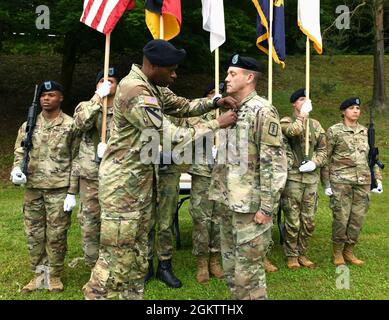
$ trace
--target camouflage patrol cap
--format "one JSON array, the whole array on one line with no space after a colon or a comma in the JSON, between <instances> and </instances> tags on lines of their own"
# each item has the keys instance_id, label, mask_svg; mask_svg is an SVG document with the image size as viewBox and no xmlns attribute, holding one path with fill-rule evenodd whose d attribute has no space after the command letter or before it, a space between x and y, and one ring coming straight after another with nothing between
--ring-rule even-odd
<instances>
[{"instance_id":1,"label":"camouflage patrol cap","mask_svg":"<svg viewBox=\"0 0 389 320\"><path fill-rule=\"evenodd\" d=\"M183 49L178 49L172 44L167 41L160 39L152 40L147 43L143 49L144 56L154 65L163 67L176 65L180 63L184 59L186 55L186 51Z\"/></svg>"},{"instance_id":2,"label":"camouflage patrol cap","mask_svg":"<svg viewBox=\"0 0 389 320\"><path fill-rule=\"evenodd\" d=\"M255 59L250 57L241 56L239 53L234 53L229 60L228 65L228 67L236 67L248 70L250 70L258 72L262 72L263 70L263 65Z\"/></svg>"},{"instance_id":3,"label":"camouflage patrol cap","mask_svg":"<svg viewBox=\"0 0 389 320\"><path fill-rule=\"evenodd\" d=\"M108 77L112 77L117 79L118 81L119 79L117 69L114 67L110 67L108 70ZM102 70L98 72L96 76L96 85L104 76L104 70Z\"/></svg>"},{"instance_id":4,"label":"camouflage patrol cap","mask_svg":"<svg viewBox=\"0 0 389 320\"><path fill-rule=\"evenodd\" d=\"M50 80L46 80L48 81L44 81L39 87L38 92L38 97L40 97L41 96L43 92L54 91L58 91L64 94L64 90L63 86L59 83L55 81Z\"/></svg>"},{"instance_id":5,"label":"camouflage patrol cap","mask_svg":"<svg viewBox=\"0 0 389 320\"><path fill-rule=\"evenodd\" d=\"M306 93L305 88L300 88L302 89L299 89L293 93L290 97L290 102L293 103L297 101L300 97L306 97Z\"/></svg>"},{"instance_id":6,"label":"camouflage patrol cap","mask_svg":"<svg viewBox=\"0 0 389 320\"><path fill-rule=\"evenodd\" d=\"M356 105L360 106L360 99L357 97L352 97L342 102L340 106L340 110L344 110L351 106Z\"/></svg>"}]
</instances>

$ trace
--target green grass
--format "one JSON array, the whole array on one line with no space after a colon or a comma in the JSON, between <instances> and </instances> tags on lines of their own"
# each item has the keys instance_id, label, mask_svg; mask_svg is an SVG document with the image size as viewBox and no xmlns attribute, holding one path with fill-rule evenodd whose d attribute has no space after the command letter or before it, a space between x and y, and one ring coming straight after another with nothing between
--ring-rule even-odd
<instances>
[{"instance_id":1,"label":"green grass","mask_svg":"<svg viewBox=\"0 0 389 320\"><path fill-rule=\"evenodd\" d=\"M273 234L275 245L272 251L271 259L280 268L279 272L267 275L269 299L389 299L389 171L384 169L384 194L371 196L371 205L356 250L357 256L367 261L364 267L350 266L350 289L337 289L335 279L339 276L331 263L331 213L328 207L328 200L320 188L320 198L316 221L316 227L309 250L309 257L318 264L315 270L302 269L290 271L286 268L284 255L278 243L278 234L275 228ZM73 223L69 232L68 243L69 249L63 278L65 289L64 293L52 294L42 291L26 295L19 292L20 288L31 279L28 263L28 255L22 215L23 189L11 186L7 180L12 162L12 151L16 133L15 123L22 123L25 116L21 113L7 123L0 123L3 130L0 141L0 248L0 299L84 299L80 288L89 280L89 271L82 261L74 268L69 268L68 263L82 255L80 240L80 230L76 217L77 207L73 213ZM361 123L365 125L368 121L367 106L372 95L372 64L373 60L371 56L320 56L314 55L311 68L313 110L312 117L319 120L325 129L340 120L338 108L340 102L351 96L359 95L363 103ZM145 299L231 299L227 287L222 280L212 279L208 284L200 285L195 281L196 262L191 253L191 232L192 226L186 203L181 209L180 218L182 249L174 253L173 263L175 272L185 285L179 289L171 289L153 278L145 287ZM273 102L279 110L281 116L290 115L289 95L296 89L304 86L304 56L289 57L284 71L275 65ZM380 149L380 158L389 168L389 116L386 114L376 115L376 141ZM204 75L180 75L174 92L191 97L201 95L206 80ZM260 82L259 94L266 95L266 80ZM386 75L389 75L389 56L385 57Z\"/></svg>"},{"instance_id":2,"label":"green grass","mask_svg":"<svg viewBox=\"0 0 389 320\"><path fill-rule=\"evenodd\" d=\"M350 266L350 289L337 289L336 282L338 275L330 260L331 250L331 213L328 207L328 199L321 193L319 207L316 220L316 229L310 245L309 255L317 264L317 268L313 270L303 269L291 271L286 268L285 259L278 241L278 233L275 227L273 233L275 244L272 251L271 258L281 271L267 275L269 299L389 299L389 265L388 248L389 240L388 231L389 219L387 213L389 209L389 195L372 195L372 201L356 251L357 255L366 261L366 265L362 267ZM44 290L29 294L19 293L20 288L30 279L27 248L23 228L22 207L23 189L15 187L4 187L0 193L0 210L1 214L0 231L0 299L84 299L80 288L89 280L89 271L82 261L73 268L69 267L69 262L82 255L80 241L80 230L76 217L76 208L73 213L73 220L68 239L69 250L66 258L63 279L66 290L62 293L51 294ZM196 262L191 253L191 232L192 226L186 203L180 211L180 222L182 242L182 250L175 251L173 260L175 273L183 281L183 287L179 289L170 289L154 278L145 286L145 299L166 299L170 300L181 299L231 299L225 282L214 278L207 284L198 284L195 279L196 269ZM389 188L389 184L384 184L384 189Z\"/></svg>"}]
</instances>

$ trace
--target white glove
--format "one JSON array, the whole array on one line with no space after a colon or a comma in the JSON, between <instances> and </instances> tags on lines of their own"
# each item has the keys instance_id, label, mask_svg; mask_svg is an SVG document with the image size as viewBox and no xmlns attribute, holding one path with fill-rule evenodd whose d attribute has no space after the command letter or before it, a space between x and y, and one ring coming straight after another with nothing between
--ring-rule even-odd
<instances>
[{"instance_id":1,"label":"white glove","mask_svg":"<svg viewBox=\"0 0 389 320\"><path fill-rule=\"evenodd\" d=\"M100 142L97 147L97 156L101 159L102 159L105 152L107 148L107 144L105 143Z\"/></svg>"},{"instance_id":2,"label":"white glove","mask_svg":"<svg viewBox=\"0 0 389 320\"><path fill-rule=\"evenodd\" d=\"M380 194L383 192L383 187L381 182L378 182L377 184L377 188L372 189L371 192L375 193Z\"/></svg>"},{"instance_id":3,"label":"white glove","mask_svg":"<svg viewBox=\"0 0 389 320\"><path fill-rule=\"evenodd\" d=\"M21 185L26 183L27 179L25 175L21 170L19 167L15 167L11 172L11 178L12 182L16 185Z\"/></svg>"},{"instance_id":4,"label":"white glove","mask_svg":"<svg viewBox=\"0 0 389 320\"><path fill-rule=\"evenodd\" d=\"M313 161L309 160L309 161L299 167L299 171L302 172L310 172L315 170L316 169L316 165Z\"/></svg>"},{"instance_id":5,"label":"white glove","mask_svg":"<svg viewBox=\"0 0 389 320\"><path fill-rule=\"evenodd\" d=\"M216 146L214 144L212 147L212 156L215 161L216 159L218 150Z\"/></svg>"},{"instance_id":6,"label":"white glove","mask_svg":"<svg viewBox=\"0 0 389 320\"><path fill-rule=\"evenodd\" d=\"M306 100L303 104L300 110L300 112L307 113L307 114L312 111L312 105L311 100Z\"/></svg>"},{"instance_id":7,"label":"white glove","mask_svg":"<svg viewBox=\"0 0 389 320\"><path fill-rule=\"evenodd\" d=\"M99 95L100 98L104 98L105 96L109 95L111 86L111 82L107 80L99 84L98 89L94 92Z\"/></svg>"},{"instance_id":8,"label":"white glove","mask_svg":"<svg viewBox=\"0 0 389 320\"><path fill-rule=\"evenodd\" d=\"M330 196L328 197L333 196L333 192L331 188L332 187L329 187L325 188L325 195Z\"/></svg>"},{"instance_id":9,"label":"white glove","mask_svg":"<svg viewBox=\"0 0 389 320\"><path fill-rule=\"evenodd\" d=\"M68 212L72 210L76 205L76 199L75 195L71 194L67 194L67 195L64 202L64 207L63 207L65 212Z\"/></svg>"}]
</instances>

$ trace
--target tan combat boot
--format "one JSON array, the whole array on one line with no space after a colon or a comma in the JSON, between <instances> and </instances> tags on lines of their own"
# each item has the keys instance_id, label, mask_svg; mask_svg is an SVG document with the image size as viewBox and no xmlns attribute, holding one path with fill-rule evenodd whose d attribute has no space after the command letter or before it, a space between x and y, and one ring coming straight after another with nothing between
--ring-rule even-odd
<instances>
[{"instance_id":1,"label":"tan combat boot","mask_svg":"<svg viewBox=\"0 0 389 320\"><path fill-rule=\"evenodd\" d=\"M34 276L33 279L31 279L29 283L22 288L21 292L25 293L29 293L34 291L40 289L43 284L44 280L44 273L42 273Z\"/></svg>"},{"instance_id":2,"label":"tan combat boot","mask_svg":"<svg viewBox=\"0 0 389 320\"><path fill-rule=\"evenodd\" d=\"M208 281L209 280L208 261L208 257L201 256L197 258L197 271L196 280L200 283L204 283Z\"/></svg>"},{"instance_id":3,"label":"tan combat boot","mask_svg":"<svg viewBox=\"0 0 389 320\"><path fill-rule=\"evenodd\" d=\"M305 256L299 256L298 259L298 261L300 265L305 267L308 268L315 268L315 264L311 261Z\"/></svg>"},{"instance_id":4,"label":"tan combat boot","mask_svg":"<svg viewBox=\"0 0 389 320\"><path fill-rule=\"evenodd\" d=\"M335 266L344 265L345 263L342 252L343 247L343 243L333 243L333 262Z\"/></svg>"},{"instance_id":5,"label":"tan combat boot","mask_svg":"<svg viewBox=\"0 0 389 320\"><path fill-rule=\"evenodd\" d=\"M278 270L278 268L274 265L272 263L266 256L264 259L264 266L265 272L277 272Z\"/></svg>"},{"instance_id":6,"label":"tan combat boot","mask_svg":"<svg viewBox=\"0 0 389 320\"><path fill-rule=\"evenodd\" d=\"M48 288L49 292L59 292L63 291L63 283L62 283L60 278L58 277L54 277L50 276L49 279L48 284Z\"/></svg>"},{"instance_id":7,"label":"tan combat boot","mask_svg":"<svg viewBox=\"0 0 389 320\"><path fill-rule=\"evenodd\" d=\"M360 266L364 264L364 261L361 260L356 257L355 256L353 253L353 248L354 246L355 245L346 243L344 247L343 254L344 260L352 264Z\"/></svg>"},{"instance_id":8,"label":"tan combat boot","mask_svg":"<svg viewBox=\"0 0 389 320\"><path fill-rule=\"evenodd\" d=\"M288 269L296 269L300 268L300 263L299 265L298 258L296 257L287 257L287 265Z\"/></svg>"},{"instance_id":9,"label":"tan combat boot","mask_svg":"<svg viewBox=\"0 0 389 320\"><path fill-rule=\"evenodd\" d=\"M211 253L210 258L209 269L210 273L216 277L217 278L221 279L225 276L224 275L223 269L220 263L220 254L218 253Z\"/></svg>"}]
</instances>

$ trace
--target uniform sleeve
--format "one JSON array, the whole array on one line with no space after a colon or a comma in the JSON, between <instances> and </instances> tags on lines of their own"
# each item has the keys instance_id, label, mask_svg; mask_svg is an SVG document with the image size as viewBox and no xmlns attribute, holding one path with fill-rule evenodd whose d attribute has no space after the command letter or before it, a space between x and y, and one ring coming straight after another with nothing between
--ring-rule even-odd
<instances>
[{"instance_id":1,"label":"uniform sleeve","mask_svg":"<svg viewBox=\"0 0 389 320\"><path fill-rule=\"evenodd\" d=\"M290 138L302 135L304 130L304 117L298 116L293 122L292 119L288 117L281 119L281 123L282 131L285 136Z\"/></svg>"},{"instance_id":2,"label":"uniform sleeve","mask_svg":"<svg viewBox=\"0 0 389 320\"><path fill-rule=\"evenodd\" d=\"M78 165L78 156L82 133L79 129L76 128L75 123L73 123L73 127L72 134L70 149L71 164L68 193L73 194L74 194L78 193L79 185L79 174L76 173L79 172Z\"/></svg>"},{"instance_id":3,"label":"uniform sleeve","mask_svg":"<svg viewBox=\"0 0 389 320\"><path fill-rule=\"evenodd\" d=\"M25 134L25 131L26 123L22 123L24 124L19 128L17 138L15 143L14 152L14 159L13 168L18 167L22 169L24 152L22 147L21 144Z\"/></svg>"},{"instance_id":4,"label":"uniform sleeve","mask_svg":"<svg viewBox=\"0 0 389 320\"><path fill-rule=\"evenodd\" d=\"M76 128L82 131L83 132L89 131L94 125L98 115L102 107L102 105L94 100L89 100L91 101L82 102L76 107L74 115L74 120Z\"/></svg>"},{"instance_id":5,"label":"uniform sleeve","mask_svg":"<svg viewBox=\"0 0 389 320\"><path fill-rule=\"evenodd\" d=\"M186 118L188 117L199 116L212 110L213 110L213 100L208 98L204 98L191 100L175 95L170 89L166 88L162 88L163 95L163 99L164 107L163 112L169 115L177 117L182 117Z\"/></svg>"},{"instance_id":6,"label":"uniform sleeve","mask_svg":"<svg viewBox=\"0 0 389 320\"><path fill-rule=\"evenodd\" d=\"M319 136L317 140L316 147L313 153L312 159L316 165L318 167L322 167L326 164L327 160L327 141L324 129L323 129L320 124L319 131Z\"/></svg>"},{"instance_id":7,"label":"uniform sleeve","mask_svg":"<svg viewBox=\"0 0 389 320\"><path fill-rule=\"evenodd\" d=\"M330 187L330 177L329 168L333 151L335 144L335 138L331 129L330 127L327 131L326 135L327 153L327 159L326 164L322 167L321 172L321 182L324 188L326 188Z\"/></svg>"},{"instance_id":8,"label":"uniform sleeve","mask_svg":"<svg viewBox=\"0 0 389 320\"><path fill-rule=\"evenodd\" d=\"M260 210L267 215L275 214L281 194L286 182L287 174L287 159L285 149L283 146L281 127L277 114L269 110L259 114L260 119L259 122L260 137L257 143L259 151L260 171Z\"/></svg>"}]
</instances>

